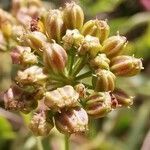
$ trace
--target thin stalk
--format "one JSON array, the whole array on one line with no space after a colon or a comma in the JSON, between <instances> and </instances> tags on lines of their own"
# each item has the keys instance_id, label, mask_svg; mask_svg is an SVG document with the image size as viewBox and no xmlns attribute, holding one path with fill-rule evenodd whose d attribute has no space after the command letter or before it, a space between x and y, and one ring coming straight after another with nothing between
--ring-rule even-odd
<instances>
[{"instance_id":1,"label":"thin stalk","mask_svg":"<svg viewBox=\"0 0 150 150\"><path fill-rule=\"evenodd\" d=\"M87 72L76 77L75 80L80 80L91 76L92 72L90 71Z\"/></svg>"},{"instance_id":2,"label":"thin stalk","mask_svg":"<svg viewBox=\"0 0 150 150\"><path fill-rule=\"evenodd\" d=\"M82 69L85 65L86 60L86 56L83 57L78 59L75 64L73 68L72 75L73 76L75 77Z\"/></svg>"},{"instance_id":3,"label":"thin stalk","mask_svg":"<svg viewBox=\"0 0 150 150\"><path fill-rule=\"evenodd\" d=\"M84 83L85 86L90 89L93 89L93 86L88 84Z\"/></svg>"},{"instance_id":4,"label":"thin stalk","mask_svg":"<svg viewBox=\"0 0 150 150\"><path fill-rule=\"evenodd\" d=\"M73 49L73 52L71 54L71 59L69 69L69 76L72 72L73 66L75 58L75 53Z\"/></svg>"},{"instance_id":5,"label":"thin stalk","mask_svg":"<svg viewBox=\"0 0 150 150\"><path fill-rule=\"evenodd\" d=\"M57 75L52 75L52 74L48 77L52 80L59 81L59 82L63 82L63 79L59 77L55 76Z\"/></svg>"},{"instance_id":6,"label":"thin stalk","mask_svg":"<svg viewBox=\"0 0 150 150\"><path fill-rule=\"evenodd\" d=\"M68 57L68 65L67 63L68 75L70 75L71 74L73 65L74 63L75 54L75 50L76 49L72 48L69 50Z\"/></svg>"},{"instance_id":7,"label":"thin stalk","mask_svg":"<svg viewBox=\"0 0 150 150\"><path fill-rule=\"evenodd\" d=\"M67 135L66 134L64 138L65 142L64 140L65 144L65 150L69 150L69 136Z\"/></svg>"},{"instance_id":8,"label":"thin stalk","mask_svg":"<svg viewBox=\"0 0 150 150\"><path fill-rule=\"evenodd\" d=\"M37 137L37 149L40 150L45 150L43 148L42 141L40 137Z\"/></svg>"}]
</instances>

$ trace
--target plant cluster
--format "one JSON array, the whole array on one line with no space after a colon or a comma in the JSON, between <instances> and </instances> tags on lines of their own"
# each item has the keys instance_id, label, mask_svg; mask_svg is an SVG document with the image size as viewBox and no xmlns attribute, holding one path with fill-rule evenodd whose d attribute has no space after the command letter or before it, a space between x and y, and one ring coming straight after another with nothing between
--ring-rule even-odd
<instances>
[{"instance_id":1,"label":"plant cluster","mask_svg":"<svg viewBox=\"0 0 150 150\"><path fill-rule=\"evenodd\" d=\"M4 94L4 101L6 110L20 111L26 113L31 113L32 117L29 126L33 133L38 136L44 136L48 135L51 129L55 126L61 133L69 135L73 133L84 132L88 129L88 118L100 118L105 116L112 111L121 107L130 107L133 102L133 97L128 95L122 90L116 88L115 83L118 77L129 77L138 74L143 68L141 60L133 56L123 55L121 51L126 47L127 41L126 37L119 35L109 36L110 28L106 21L96 19L85 22L84 19L84 12L80 6L73 2L72 3L68 3L62 8L47 11L42 11L34 15L30 15L31 20L23 28L22 32L16 35L18 44L12 49L11 54L12 62L17 65L18 65L19 69L12 85ZM17 8L15 8L14 14L18 14ZM24 17L20 19L24 22Z\"/></svg>"}]
</instances>

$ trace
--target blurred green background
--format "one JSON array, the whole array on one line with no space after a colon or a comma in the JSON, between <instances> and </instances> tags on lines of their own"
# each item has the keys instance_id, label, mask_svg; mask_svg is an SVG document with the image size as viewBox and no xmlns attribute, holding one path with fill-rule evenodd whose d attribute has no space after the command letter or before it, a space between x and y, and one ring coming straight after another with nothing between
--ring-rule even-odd
<instances>
[{"instance_id":1,"label":"blurred green background","mask_svg":"<svg viewBox=\"0 0 150 150\"><path fill-rule=\"evenodd\" d=\"M134 105L128 109L122 109L114 111L104 118L93 121L90 124L89 132L85 135L75 135L71 137L71 149L74 150L144 150L150 150L150 80L150 0L83 0L77 1L82 7L86 15L86 19L96 18L101 19L108 19L108 23L111 28L111 34L116 34L118 30L121 35L125 35L129 41L127 49L124 53L132 55L133 53L136 57L143 58L144 69L141 74L135 77L126 79L121 78L117 81L117 85L123 89L124 89L131 95L135 95ZM32 135L26 126L27 121L28 123L29 117L22 114L15 114L4 110L0 107L0 150L37 150L37 138ZM8 88L11 82L12 67L9 52L0 52L0 92ZM44 146L44 150L64 150L63 140L63 136L57 132L58 131L53 130L50 135L50 136L46 138L42 138L42 142ZM68 0L51 0L44 2L53 8L55 8L63 5ZM0 6L8 11L12 3L7 0L0 0Z\"/></svg>"}]
</instances>

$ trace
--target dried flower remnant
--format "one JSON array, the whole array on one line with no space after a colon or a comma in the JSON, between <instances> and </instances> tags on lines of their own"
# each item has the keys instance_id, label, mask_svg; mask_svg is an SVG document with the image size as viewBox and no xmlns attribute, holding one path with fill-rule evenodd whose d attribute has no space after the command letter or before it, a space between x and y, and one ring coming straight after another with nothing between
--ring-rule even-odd
<instances>
[{"instance_id":1,"label":"dried flower remnant","mask_svg":"<svg viewBox=\"0 0 150 150\"><path fill-rule=\"evenodd\" d=\"M30 47L18 46L14 48L13 48L11 52L12 63L15 64L20 64L24 65L29 64L27 65L32 64L36 64L38 63L38 59L36 55L35 56L33 52L31 52L31 48Z\"/></svg>"},{"instance_id":2,"label":"dried flower remnant","mask_svg":"<svg viewBox=\"0 0 150 150\"><path fill-rule=\"evenodd\" d=\"M30 121L29 127L35 136L46 136L48 135L50 131L53 127L54 126L52 118L46 116L48 115L46 111L40 110L42 111L37 112L34 114L32 120L31 118L31 123Z\"/></svg>"},{"instance_id":3,"label":"dried flower remnant","mask_svg":"<svg viewBox=\"0 0 150 150\"><path fill-rule=\"evenodd\" d=\"M55 117L54 116L55 120L55 123L56 127L61 133L68 134L76 133L81 132L85 132L87 130L88 122L88 116L86 112L83 108L79 108L77 107L72 109L66 110L62 110L62 112L61 113L57 113Z\"/></svg>"},{"instance_id":4,"label":"dried flower remnant","mask_svg":"<svg viewBox=\"0 0 150 150\"><path fill-rule=\"evenodd\" d=\"M25 27L25 28L30 29L30 25L33 18L36 19L34 18L42 17L46 10L43 6L42 1L40 0L32 1L34 0L22 0L16 1L18 0L13 0L12 3L12 12L13 16L17 19L17 22Z\"/></svg>"},{"instance_id":5,"label":"dried flower remnant","mask_svg":"<svg viewBox=\"0 0 150 150\"><path fill-rule=\"evenodd\" d=\"M132 104L133 98L124 93L124 91L116 90L115 82L118 76L133 76L139 73L143 69L141 59L121 54L123 48L126 48L127 40L124 36L118 35L109 37L110 28L108 24L105 20L90 20L84 23L84 14L82 8L73 2L68 4L63 8L47 11L41 11L42 7L38 0L34 1L27 1L28 5L19 3L14 11L14 16L17 16L17 22L21 22L12 28L12 38L17 42L11 53L12 62L20 67L19 68L13 83L9 90L4 95L4 100L6 109L20 111L27 113L32 112L33 115L29 127L35 136L47 136L54 125L63 134L69 134L84 132L88 129L88 117L93 118L99 118L104 117L109 113L119 107L130 107ZM1 40L4 39L8 36L2 32ZM1 47L5 46L5 42L1 42ZM16 84L18 89L14 88Z\"/></svg>"},{"instance_id":6,"label":"dried flower remnant","mask_svg":"<svg viewBox=\"0 0 150 150\"><path fill-rule=\"evenodd\" d=\"M116 90L112 92L112 94L116 99L118 103L118 106L123 107L130 107L133 103L134 96L133 98L133 96L129 96L127 93L122 90L118 89L116 89Z\"/></svg>"}]
</instances>

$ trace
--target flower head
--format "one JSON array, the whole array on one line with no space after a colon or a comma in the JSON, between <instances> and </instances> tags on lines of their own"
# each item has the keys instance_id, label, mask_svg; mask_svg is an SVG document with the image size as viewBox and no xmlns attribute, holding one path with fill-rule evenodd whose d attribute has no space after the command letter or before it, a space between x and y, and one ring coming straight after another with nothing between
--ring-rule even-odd
<instances>
[{"instance_id":1,"label":"flower head","mask_svg":"<svg viewBox=\"0 0 150 150\"><path fill-rule=\"evenodd\" d=\"M23 4L14 0L13 10L14 15L17 19L18 24L12 27L12 18L6 12L4 18L2 14L4 12L0 10L0 23L6 20L6 30L2 30L0 26L0 49L5 49L6 45L5 39L11 36L14 41L15 39L15 45L11 53L12 62L18 66L18 70L12 86L6 92L3 97L4 97L5 108L14 111L20 111L26 113L32 112L32 116L29 127L36 136L47 136L54 125L62 134L71 134L81 132L85 132L88 128L88 117L95 118L100 118L105 116L113 110L123 106L128 107L132 105L133 98L122 91L116 89L115 82L118 76L133 76L139 73L143 67L141 59L126 55L122 55L122 51L125 47L127 43L127 39L122 35L109 36L110 28L108 24L105 20L90 20L84 23L84 14L82 8L74 2L68 4L63 8L47 11L42 9L41 3L37 0L27 1L27 3Z\"/></svg>"}]
</instances>

